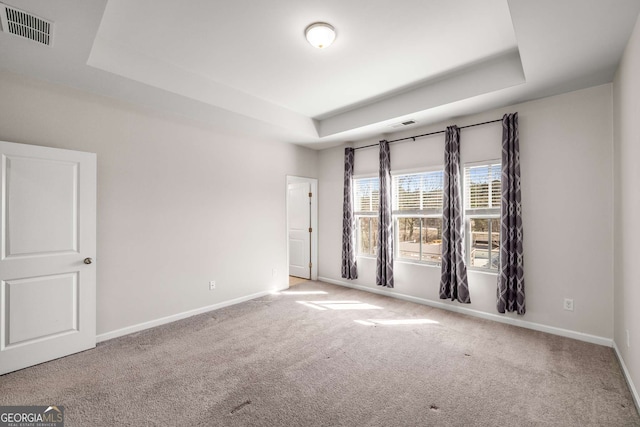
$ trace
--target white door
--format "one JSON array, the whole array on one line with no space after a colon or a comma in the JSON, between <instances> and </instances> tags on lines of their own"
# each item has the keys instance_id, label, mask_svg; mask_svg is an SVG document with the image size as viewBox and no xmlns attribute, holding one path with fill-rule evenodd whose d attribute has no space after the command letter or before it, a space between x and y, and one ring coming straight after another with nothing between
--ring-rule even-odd
<instances>
[{"instance_id":1,"label":"white door","mask_svg":"<svg viewBox=\"0 0 640 427\"><path fill-rule=\"evenodd\" d=\"M310 183L306 182L288 184L288 206L289 264L289 275L309 279L311 278L311 269L310 265L311 257L311 233L310 229L311 225L311 199L310 195L311 189Z\"/></svg>"},{"instance_id":2,"label":"white door","mask_svg":"<svg viewBox=\"0 0 640 427\"><path fill-rule=\"evenodd\" d=\"M0 374L13 371L94 347L96 331L95 290L96 214L96 154L4 142L0 142L1 225L0 230Z\"/></svg>"}]
</instances>

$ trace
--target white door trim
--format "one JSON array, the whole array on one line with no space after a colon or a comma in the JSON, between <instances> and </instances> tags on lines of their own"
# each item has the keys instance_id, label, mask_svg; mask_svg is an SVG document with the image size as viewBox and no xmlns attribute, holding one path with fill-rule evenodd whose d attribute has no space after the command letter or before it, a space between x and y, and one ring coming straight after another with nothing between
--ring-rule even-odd
<instances>
[{"instance_id":1,"label":"white door trim","mask_svg":"<svg viewBox=\"0 0 640 427\"><path fill-rule=\"evenodd\" d=\"M288 235L289 229L288 208L289 204L288 187L290 183L306 182L310 184L312 194L311 201L311 226L312 230L311 237L311 261L312 265L311 272L311 280L317 280L318 274L318 250L317 252L318 243L318 179L312 178L288 175L286 177L285 189L286 197L286 226L285 231L287 238L287 249L286 253L287 259L287 277L289 274L289 258L290 254L289 249L289 239Z\"/></svg>"}]
</instances>

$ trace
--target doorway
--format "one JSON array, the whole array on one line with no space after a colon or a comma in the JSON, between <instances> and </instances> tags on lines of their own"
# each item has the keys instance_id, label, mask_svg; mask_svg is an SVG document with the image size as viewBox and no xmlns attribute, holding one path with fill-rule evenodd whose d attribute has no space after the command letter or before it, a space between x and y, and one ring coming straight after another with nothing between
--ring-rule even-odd
<instances>
[{"instance_id":1,"label":"doorway","mask_svg":"<svg viewBox=\"0 0 640 427\"><path fill-rule=\"evenodd\" d=\"M287 243L288 275L296 283L306 279L317 280L317 179L293 176L287 176Z\"/></svg>"}]
</instances>

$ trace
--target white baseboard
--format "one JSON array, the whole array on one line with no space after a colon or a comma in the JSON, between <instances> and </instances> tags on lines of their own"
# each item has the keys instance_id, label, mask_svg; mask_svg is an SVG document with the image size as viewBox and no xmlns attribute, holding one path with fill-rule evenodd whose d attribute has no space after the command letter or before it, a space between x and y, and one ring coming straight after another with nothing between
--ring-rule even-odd
<instances>
[{"instance_id":1,"label":"white baseboard","mask_svg":"<svg viewBox=\"0 0 640 427\"><path fill-rule=\"evenodd\" d=\"M284 287L277 289L259 292L234 299L195 309L160 318L97 335L96 342L98 343L151 328L183 319L207 312L215 310L240 303L271 294L275 291L279 291L288 288L288 283Z\"/></svg>"},{"instance_id":2,"label":"white baseboard","mask_svg":"<svg viewBox=\"0 0 640 427\"><path fill-rule=\"evenodd\" d=\"M628 385L630 390L637 410L640 414L640 397L624 361L615 340L613 342L613 347L619 362L622 368L625 379Z\"/></svg>"},{"instance_id":3,"label":"white baseboard","mask_svg":"<svg viewBox=\"0 0 640 427\"><path fill-rule=\"evenodd\" d=\"M613 347L613 340L611 339L574 331L545 325L504 316L496 314L488 313L464 307L426 299L389 291L382 288L375 288L346 282L325 277L319 277L318 280L329 283L360 290L383 295L395 298L459 313L494 321L561 336L610 347Z\"/></svg>"}]
</instances>

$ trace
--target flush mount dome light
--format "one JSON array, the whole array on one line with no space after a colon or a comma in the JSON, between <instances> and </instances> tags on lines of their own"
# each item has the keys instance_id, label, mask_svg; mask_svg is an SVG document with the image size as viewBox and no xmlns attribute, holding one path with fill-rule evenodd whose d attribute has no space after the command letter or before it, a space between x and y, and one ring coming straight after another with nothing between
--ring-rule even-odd
<instances>
[{"instance_id":1,"label":"flush mount dome light","mask_svg":"<svg viewBox=\"0 0 640 427\"><path fill-rule=\"evenodd\" d=\"M327 47L332 44L335 39L336 35L335 30L332 26L326 23L321 22L317 22L308 26L305 31L305 35L309 43L313 46L317 48L322 49Z\"/></svg>"}]
</instances>

